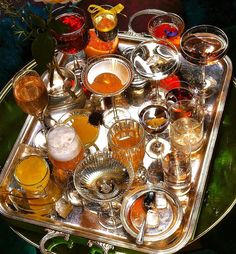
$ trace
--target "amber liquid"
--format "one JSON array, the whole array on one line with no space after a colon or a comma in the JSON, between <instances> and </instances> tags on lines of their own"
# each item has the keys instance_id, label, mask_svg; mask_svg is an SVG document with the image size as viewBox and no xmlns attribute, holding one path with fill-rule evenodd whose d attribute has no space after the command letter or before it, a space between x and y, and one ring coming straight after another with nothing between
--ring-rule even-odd
<instances>
[{"instance_id":1,"label":"amber liquid","mask_svg":"<svg viewBox=\"0 0 236 254\"><path fill-rule=\"evenodd\" d=\"M65 119L65 123L70 123L76 131L82 142L85 147L87 147L93 144L97 138L98 137L99 129L98 127L90 124L88 120L89 120L89 117L86 115L71 115L66 121Z\"/></svg>"},{"instance_id":2,"label":"amber liquid","mask_svg":"<svg viewBox=\"0 0 236 254\"><path fill-rule=\"evenodd\" d=\"M139 166L143 159L145 151L144 150L144 141L145 140L141 141L141 137L137 136L137 131L135 130L129 129L131 130L122 130L114 135L112 139L115 146L111 146L111 150L118 153L117 154L117 155L120 160L125 166L130 167L130 161L135 172L138 170Z\"/></svg>"},{"instance_id":3,"label":"amber liquid","mask_svg":"<svg viewBox=\"0 0 236 254\"><path fill-rule=\"evenodd\" d=\"M13 93L16 101L19 106L24 112L37 117L39 116L47 105L48 103L48 94L45 86L43 82L39 77L31 75L27 75L29 76L25 76L18 78L14 84L14 88Z\"/></svg>"},{"instance_id":4,"label":"amber liquid","mask_svg":"<svg viewBox=\"0 0 236 254\"><path fill-rule=\"evenodd\" d=\"M106 14L106 15L95 17L95 19L93 21L95 28L96 33L99 39L100 39L107 42L112 40L116 37L118 32L117 25L117 21L116 16L115 16L111 14Z\"/></svg>"},{"instance_id":5,"label":"amber liquid","mask_svg":"<svg viewBox=\"0 0 236 254\"><path fill-rule=\"evenodd\" d=\"M183 40L182 46L184 57L189 61L194 63L207 64L218 59L218 58L225 50L226 44L224 40L219 36L209 33L195 33L197 34L190 35Z\"/></svg>"},{"instance_id":6,"label":"amber liquid","mask_svg":"<svg viewBox=\"0 0 236 254\"><path fill-rule=\"evenodd\" d=\"M56 160L49 155L49 158L53 165L57 168L70 171L74 171L78 163L83 159L84 155L84 151L81 146L81 148L78 154L72 159L68 161L62 161Z\"/></svg>"},{"instance_id":7,"label":"amber liquid","mask_svg":"<svg viewBox=\"0 0 236 254\"><path fill-rule=\"evenodd\" d=\"M120 90L122 89L123 85L121 81L115 74L111 73L103 73L101 74L100 74L96 77L91 85L91 87L94 91L104 95L109 94L116 93Z\"/></svg>"}]
</instances>

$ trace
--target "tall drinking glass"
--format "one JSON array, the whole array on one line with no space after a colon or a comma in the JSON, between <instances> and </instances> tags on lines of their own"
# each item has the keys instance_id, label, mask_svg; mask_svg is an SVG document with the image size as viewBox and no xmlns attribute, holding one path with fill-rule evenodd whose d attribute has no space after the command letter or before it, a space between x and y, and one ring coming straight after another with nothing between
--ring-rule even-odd
<instances>
[{"instance_id":1,"label":"tall drinking glass","mask_svg":"<svg viewBox=\"0 0 236 254\"><path fill-rule=\"evenodd\" d=\"M169 109L170 115L170 122L171 120L170 129L170 137L172 146L181 151L186 152L188 147L186 144L189 144L191 147L191 152L196 152L202 147L204 139L204 108L200 105L198 101L190 100L181 100L171 105Z\"/></svg>"},{"instance_id":2,"label":"tall drinking glass","mask_svg":"<svg viewBox=\"0 0 236 254\"><path fill-rule=\"evenodd\" d=\"M45 85L39 74L33 70L27 69L19 72L14 76L13 81L13 94L17 104L24 112L36 117L40 122L42 127L42 131L38 132L33 140L41 140L38 144L35 142L35 146L44 147L45 145L45 134L47 129L44 123L44 111L48 104L48 93Z\"/></svg>"},{"instance_id":3,"label":"tall drinking glass","mask_svg":"<svg viewBox=\"0 0 236 254\"><path fill-rule=\"evenodd\" d=\"M48 152L48 156L50 160L54 166L54 172L55 176L62 184L66 182L75 169L78 163L83 159L84 155L84 149L83 145L74 128L68 125L64 124L56 124L49 130L46 137L47 143Z\"/></svg>"},{"instance_id":4,"label":"tall drinking glass","mask_svg":"<svg viewBox=\"0 0 236 254\"><path fill-rule=\"evenodd\" d=\"M206 66L214 63L223 57L226 53L228 46L228 40L227 36L224 31L217 27L210 25L199 25L189 29L182 35L180 44L183 57L190 62L201 66L201 71L202 77L200 83L197 87L198 92L201 97L207 98L216 92L218 88L217 83L213 78L206 75Z\"/></svg>"},{"instance_id":5,"label":"tall drinking glass","mask_svg":"<svg viewBox=\"0 0 236 254\"><path fill-rule=\"evenodd\" d=\"M110 128L107 135L108 139L108 145L111 150L117 157L126 167L133 169L134 173L137 174L139 168L142 164L145 152L145 132L142 126L136 121L132 119L125 119L116 121Z\"/></svg>"}]
</instances>

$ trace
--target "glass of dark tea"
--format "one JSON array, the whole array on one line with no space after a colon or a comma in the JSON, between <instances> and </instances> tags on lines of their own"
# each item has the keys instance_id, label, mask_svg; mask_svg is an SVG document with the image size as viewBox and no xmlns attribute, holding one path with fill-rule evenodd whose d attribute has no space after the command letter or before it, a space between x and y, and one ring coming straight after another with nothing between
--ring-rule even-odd
<instances>
[{"instance_id":1,"label":"glass of dark tea","mask_svg":"<svg viewBox=\"0 0 236 254\"><path fill-rule=\"evenodd\" d=\"M213 78L207 75L206 70L206 66L213 64L224 56L228 47L228 40L227 36L224 31L217 27L210 25L199 25L189 29L182 35L180 45L182 54L185 59L190 62L197 65L201 65L201 71L202 75L201 80L199 85L198 83L198 92L201 97L207 98L214 94L218 90L217 83Z\"/></svg>"},{"instance_id":2,"label":"glass of dark tea","mask_svg":"<svg viewBox=\"0 0 236 254\"><path fill-rule=\"evenodd\" d=\"M74 58L74 67L78 67L74 69L76 69L80 66L79 63L83 60L79 57L79 53L81 53L88 43L89 37L87 25L87 18L84 10L77 7L73 5L67 5L59 7L52 12L53 17L58 24L60 25L60 29L52 30L52 33L55 38L57 42L57 48L61 53L72 55Z\"/></svg>"}]
</instances>

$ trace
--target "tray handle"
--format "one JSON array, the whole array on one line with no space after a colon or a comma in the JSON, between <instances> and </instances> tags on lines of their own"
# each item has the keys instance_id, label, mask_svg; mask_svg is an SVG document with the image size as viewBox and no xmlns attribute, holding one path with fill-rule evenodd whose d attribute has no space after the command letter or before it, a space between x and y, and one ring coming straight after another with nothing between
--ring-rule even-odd
<instances>
[{"instance_id":1,"label":"tray handle","mask_svg":"<svg viewBox=\"0 0 236 254\"><path fill-rule=\"evenodd\" d=\"M45 229L49 232L40 240L39 248L41 253L44 254L56 254L56 253L51 251L52 249L58 245L62 244L66 244L68 248L72 248L73 246L73 241L68 238L70 238L70 234L66 234L62 232ZM63 240L59 242L52 245L51 245L49 249L46 249L45 245L48 240L55 238L56 237L61 237L62 239Z\"/></svg>"},{"instance_id":2,"label":"tray handle","mask_svg":"<svg viewBox=\"0 0 236 254\"><path fill-rule=\"evenodd\" d=\"M89 247L96 246L101 248L102 249L104 254L108 254L110 250L113 250L114 248L114 246L112 245L97 241L89 240L87 244Z\"/></svg>"}]
</instances>

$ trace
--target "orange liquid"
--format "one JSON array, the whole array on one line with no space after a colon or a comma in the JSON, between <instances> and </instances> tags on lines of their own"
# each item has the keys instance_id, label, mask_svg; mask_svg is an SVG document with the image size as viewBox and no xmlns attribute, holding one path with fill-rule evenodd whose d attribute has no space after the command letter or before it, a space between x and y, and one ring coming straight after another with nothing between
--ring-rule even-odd
<instances>
[{"instance_id":1,"label":"orange liquid","mask_svg":"<svg viewBox=\"0 0 236 254\"><path fill-rule=\"evenodd\" d=\"M95 92L107 94L108 93L114 93L122 89L123 85L121 81L115 74L109 73L104 73L100 74L96 77L91 85L91 87Z\"/></svg>"},{"instance_id":2,"label":"orange liquid","mask_svg":"<svg viewBox=\"0 0 236 254\"><path fill-rule=\"evenodd\" d=\"M41 157L32 155L24 159L17 164L15 171L15 177L16 179L25 191L34 192L39 192L43 191L46 187L48 183L50 176L50 172L46 161L42 158Z\"/></svg>"},{"instance_id":3,"label":"orange liquid","mask_svg":"<svg viewBox=\"0 0 236 254\"><path fill-rule=\"evenodd\" d=\"M66 121L65 119L65 123L69 123L74 127L84 146L88 146L87 147L93 144L97 138L99 132L99 128L96 126L90 124L88 120L88 116L86 115L71 115Z\"/></svg>"},{"instance_id":4,"label":"orange liquid","mask_svg":"<svg viewBox=\"0 0 236 254\"><path fill-rule=\"evenodd\" d=\"M52 163L55 167L59 169L63 169L65 171L74 171L78 163L83 159L84 155L84 151L82 147L81 148L77 156L72 159L68 161L60 161L56 160L49 155L49 158Z\"/></svg>"},{"instance_id":5,"label":"orange liquid","mask_svg":"<svg viewBox=\"0 0 236 254\"><path fill-rule=\"evenodd\" d=\"M24 112L34 116L38 116L41 113L48 103L48 96L46 88L42 80L38 77L31 75L27 76L20 77L18 80L17 79L14 85L14 89L13 93L17 103L19 106Z\"/></svg>"},{"instance_id":6,"label":"orange liquid","mask_svg":"<svg viewBox=\"0 0 236 254\"><path fill-rule=\"evenodd\" d=\"M135 130L129 130L129 133L126 129L126 131L129 136L124 137L122 129L119 133L118 131L117 134L113 137L113 141L116 146L112 146L111 149L112 150L117 153L117 155L120 160L125 166L130 167L130 161L135 172L136 171L137 171L144 157L144 152L145 154L144 147L144 139L142 143L140 137L135 135Z\"/></svg>"},{"instance_id":7,"label":"orange liquid","mask_svg":"<svg viewBox=\"0 0 236 254\"><path fill-rule=\"evenodd\" d=\"M111 18L104 17L96 24L95 28L100 31L103 32L107 32L113 29L114 29L117 24L118 23L114 21L116 20L109 19ZM111 17L113 17L112 15Z\"/></svg>"}]
</instances>

